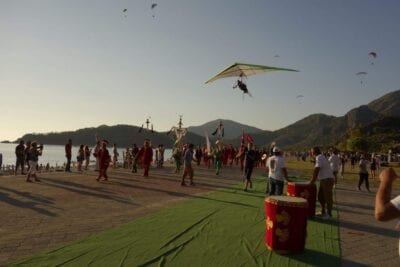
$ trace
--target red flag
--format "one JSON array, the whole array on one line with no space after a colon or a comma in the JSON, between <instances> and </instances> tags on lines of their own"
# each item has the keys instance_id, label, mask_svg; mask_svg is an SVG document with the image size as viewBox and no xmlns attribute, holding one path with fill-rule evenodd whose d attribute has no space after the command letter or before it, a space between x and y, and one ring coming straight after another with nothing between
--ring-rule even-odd
<instances>
[{"instance_id":1,"label":"red flag","mask_svg":"<svg viewBox=\"0 0 400 267\"><path fill-rule=\"evenodd\" d=\"M241 142L241 146L244 146L245 144L244 130L242 128Z\"/></svg>"},{"instance_id":2,"label":"red flag","mask_svg":"<svg viewBox=\"0 0 400 267\"><path fill-rule=\"evenodd\" d=\"M247 138L247 142L249 143L253 143L254 142L253 139L250 134L248 134L246 140Z\"/></svg>"}]
</instances>

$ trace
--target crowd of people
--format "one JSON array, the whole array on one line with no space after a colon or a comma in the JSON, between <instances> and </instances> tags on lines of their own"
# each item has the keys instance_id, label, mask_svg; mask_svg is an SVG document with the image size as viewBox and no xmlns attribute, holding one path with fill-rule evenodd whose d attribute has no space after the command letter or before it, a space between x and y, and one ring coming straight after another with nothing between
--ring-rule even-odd
<instances>
[{"instance_id":1,"label":"crowd of people","mask_svg":"<svg viewBox=\"0 0 400 267\"><path fill-rule=\"evenodd\" d=\"M182 144L178 143L173 147L171 160L174 164L176 173L180 172L182 164L184 168L184 174L188 164L189 166L186 151L192 151L192 157L197 165L203 164L209 169L213 168L216 175L220 174L222 166L239 166L243 173L245 184L245 190L252 186L250 177L254 167L266 167L269 178L266 192L270 194L282 194L283 190L282 185L287 177L287 173L284 162L284 158L293 157L298 160L316 162L316 157L310 152L294 152L283 154L281 150L273 144L268 148L257 148L250 142L247 147L244 143L235 148L232 144L225 145L218 139L212 146L202 145ZM381 156L373 154L341 152L333 148L321 153L328 161L331 167L334 182L333 186L337 183L339 174L344 180L345 172L349 167L353 172L357 167L359 172L358 190L362 190L364 184L366 191L370 191L369 184L369 178L375 179L380 170L382 161ZM110 166L116 168L119 163L119 154L115 142L110 153L107 148L108 142L97 137L96 145L92 148L84 144L79 144L76 160L77 171L88 170L91 160L95 163L95 171L99 171L99 177L107 179L106 169ZM135 144L123 152L121 166L124 168L131 169L133 173L137 172L138 166L144 168L144 177L148 176L150 166L153 162L153 152L155 155L154 164L156 168L163 168L165 160L165 149L163 143L154 148L150 140L146 139L140 148ZM49 166L37 166L37 161L44 148L35 142L24 142L22 139L15 149L16 161L14 172L16 176L19 171L22 175L27 175L27 182L36 175L30 166L33 164L37 170L49 169ZM72 142L70 138L65 145L65 154L66 160L64 172L71 172L72 154ZM185 174L190 176L191 171ZM273 171L277 166L276 173Z\"/></svg>"},{"instance_id":2,"label":"crowd of people","mask_svg":"<svg viewBox=\"0 0 400 267\"><path fill-rule=\"evenodd\" d=\"M248 142L247 147L243 144L236 149L231 145L223 145L221 141L217 140L213 147L188 144L181 145L176 143L172 153L176 173L180 172L181 164L184 167L180 185L186 186L186 178L189 178L189 185L194 186L194 172L192 163L195 162L198 166L202 163L208 168L214 167L216 176L220 173L222 166L240 165L240 169L243 173L244 191L252 187L252 174L254 167L264 167L267 174L267 180L266 195L283 195L285 182L290 182L284 157L293 156L299 160L306 161L308 157L314 165L313 175L307 184L312 185L319 181L317 198L320 205L322 219L332 219L333 195L333 190L338 181L338 173L344 179L345 170L349 162L351 171L358 167L359 179L357 189L361 191L363 183L369 193L369 177L375 179L378 173L381 182L376 195L375 216L377 220L383 221L400 218L400 196L391 199L392 184L398 177L393 168L387 168L380 173L382 159L379 155L364 153L340 153L335 147L323 152L320 147L313 147L310 152L297 152L284 155L281 149L274 142L268 149L256 149L252 142ZM98 171L97 181L108 180L107 170L110 166L117 167L119 154L117 150L117 144L113 144L111 155L108 150L109 141L98 139L94 148L90 149L88 145L80 144L77 155L77 171L88 170L92 155L95 160L95 171ZM123 152L122 167L130 169L136 174L139 165L143 170L143 177L148 177L150 168L153 161L153 149L155 152L155 159L154 164L156 168L163 168L165 149L161 143L154 149L149 139L145 139L143 144L140 148L135 144ZM35 142L25 142L21 140L15 148L16 161L14 174L26 175L26 182L41 182L36 173L39 169L38 161L43 152L43 146ZM70 138L65 145L66 162L64 172L71 172L72 152L72 141Z\"/></svg>"}]
</instances>

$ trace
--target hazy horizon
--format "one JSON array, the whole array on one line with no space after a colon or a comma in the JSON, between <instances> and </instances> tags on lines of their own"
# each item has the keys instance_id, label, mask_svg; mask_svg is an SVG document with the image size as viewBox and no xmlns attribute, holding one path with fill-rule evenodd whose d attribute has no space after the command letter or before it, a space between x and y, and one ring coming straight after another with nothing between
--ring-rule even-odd
<instances>
[{"instance_id":1,"label":"hazy horizon","mask_svg":"<svg viewBox=\"0 0 400 267\"><path fill-rule=\"evenodd\" d=\"M180 1L176 0L150 1L65 0L53 1L49 0L37 1L5 0L0 2L0 28L2 35L0 45L0 81L2 125L0 140L13 141L27 133L40 133L72 131L82 128L122 124L141 126L149 116L156 131L167 131L179 121L179 115L183 115L185 126L197 126L220 117L265 130L275 131L312 114L321 113L338 117L353 109L400 88L400 77L397 73L400 68L400 32L399 1L393 0L376 1L372 0L328 1L254 0L248 1L230 0ZM298 69L299 73L275 72L250 76L246 81L253 99L232 88L235 78L221 79L205 85L206 80L235 62L240 62ZM153 9L149 8L154 1L159 5ZM377 58L369 56L370 51L377 53ZM368 74L357 75L360 71Z\"/></svg>"}]
</instances>

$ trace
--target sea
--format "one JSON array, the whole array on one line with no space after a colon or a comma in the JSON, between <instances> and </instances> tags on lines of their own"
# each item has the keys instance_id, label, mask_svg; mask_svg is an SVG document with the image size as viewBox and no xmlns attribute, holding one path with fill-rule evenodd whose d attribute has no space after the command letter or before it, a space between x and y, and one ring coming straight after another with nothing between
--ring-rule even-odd
<instances>
[{"instance_id":1,"label":"sea","mask_svg":"<svg viewBox=\"0 0 400 267\"><path fill-rule=\"evenodd\" d=\"M39 157L39 164L45 165L49 162L49 165L54 167L56 166L60 166L66 163L65 150L64 146L60 145L44 145L42 156ZM2 166L15 165L16 162L15 148L18 144L0 143L0 152L2 155ZM77 156L79 148L78 146L72 146L72 161L76 161ZM164 158L165 161L169 160L172 156L172 149L165 149ZM117 148L119 155L118 159L121 163L123 153L127 148ZM110 154L112 154L112 149L113 148L109 147ZM94 160L94 157L91 157L91 160Z\"/></svg>"}]
</instances>

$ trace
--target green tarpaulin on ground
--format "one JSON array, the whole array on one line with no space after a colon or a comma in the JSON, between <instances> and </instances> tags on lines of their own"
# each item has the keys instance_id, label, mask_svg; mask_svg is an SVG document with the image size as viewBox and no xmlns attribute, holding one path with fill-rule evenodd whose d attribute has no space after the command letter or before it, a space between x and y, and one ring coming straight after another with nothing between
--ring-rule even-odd
<instances>
[{"instance_id":1,"label":"green tarpaulin on ground","mask_svg":"<svg viewBox=\"0 0 400 267\"><path fill-rule=\"evenodd\" d=\"M260 178L254 184L254 189L249 192L244 192L239 188L227 189L201 196L150 215L139 218L127 224L91 236L87 238L41 254L13 263L17 266L169 266L310 266L340 266L339 232L337 220L326 221L317 218L308 221L306 249L304 253L291 255L281 255L268 251L264 243L265 220L264 209L264 199L265 181ZM333 215L337 219L337 212Z\"/></svg>"}]
</instances>

